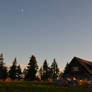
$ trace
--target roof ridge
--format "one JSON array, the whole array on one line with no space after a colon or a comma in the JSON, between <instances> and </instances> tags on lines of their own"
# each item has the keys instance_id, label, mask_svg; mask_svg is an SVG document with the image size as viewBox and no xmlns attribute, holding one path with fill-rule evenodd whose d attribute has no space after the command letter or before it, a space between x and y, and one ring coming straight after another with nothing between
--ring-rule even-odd
<instances>
[{"instance_id":1,"label":"roof ridge","mask_svg":"<svg viewBox=\"0 0 92 92\"><path fill-rule=\"evenodd\" d=\"M83 58L75 57L73 57L83 62L88 64L92 64L92 62L84 59Z\"/></svg>"}]
</instances>

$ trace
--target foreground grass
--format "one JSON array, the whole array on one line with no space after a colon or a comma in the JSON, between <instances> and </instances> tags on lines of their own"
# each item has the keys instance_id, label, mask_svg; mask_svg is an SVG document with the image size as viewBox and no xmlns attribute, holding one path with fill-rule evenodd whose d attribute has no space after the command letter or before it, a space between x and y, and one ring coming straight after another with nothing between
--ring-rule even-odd
<instances>
[{"instance_id":1,"label":"foreground grass","mask_svg":"<svg viewBox=\"0 0 92 92\"><path fill-rule=\"evenodd\" d=\"M0 85L0 92L92 92L92 88L63 88L59 86L58 87L55 83L43 82L29 82L26 81L22 82L1 82Z\"/></svg>"}]
</instances>

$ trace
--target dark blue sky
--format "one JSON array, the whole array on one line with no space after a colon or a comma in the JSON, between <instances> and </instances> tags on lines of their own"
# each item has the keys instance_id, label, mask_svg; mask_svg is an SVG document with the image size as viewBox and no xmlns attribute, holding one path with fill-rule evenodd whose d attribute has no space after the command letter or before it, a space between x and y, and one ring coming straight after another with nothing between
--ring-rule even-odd
<instances>
[{"instance_id":1,"label":"dark blue sky","mask_svg":"<svg viewBox=\"0 0 92 92\"><path fill-rule=\"evenodd\" d=\"M92 60L92 0L0 0L0 50L4 55L6 63L12 63L14 57L17 57L18 61L18 63L23 64L27 64L30 56L33 54L36 56L40 66L43 63L44 59L47 59L50 65L54 57L57 61L59 65L59 67L63 68L65 64L71 60L73 56L77 56L81 57L85 59Z\"/></svg>"}]
</instances>

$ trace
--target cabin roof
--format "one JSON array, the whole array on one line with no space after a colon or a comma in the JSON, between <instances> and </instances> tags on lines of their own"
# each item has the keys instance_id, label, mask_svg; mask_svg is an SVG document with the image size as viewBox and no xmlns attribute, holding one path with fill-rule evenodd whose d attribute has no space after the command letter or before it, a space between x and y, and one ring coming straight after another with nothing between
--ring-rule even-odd
<instances>
[{"instance_id":1,"label":"cabin roof","mask_svg":"<svg viewBox=\"0 0 92 92\"><path fill-rule=\"evenodd\" d=\"M79 61L89 65L92 65L92 62L84 59L77 57L73 57L75 58Z\"/></svg>"},{"instance_id":2,"label":"cabin roof","mask_svg":"<svg viewBox=\"0 0 92 92\"><path fill-rule=\"evenodd\" d=\"M92 67L92 62L90 61L88 61L78 57L74 57L72 61L74 60L75 61L80 63L91 75L92 73L92 69L89 68L91 67ZM89 66L90 66L90 67L89 67Z\"/></svg>"}]
</instances>

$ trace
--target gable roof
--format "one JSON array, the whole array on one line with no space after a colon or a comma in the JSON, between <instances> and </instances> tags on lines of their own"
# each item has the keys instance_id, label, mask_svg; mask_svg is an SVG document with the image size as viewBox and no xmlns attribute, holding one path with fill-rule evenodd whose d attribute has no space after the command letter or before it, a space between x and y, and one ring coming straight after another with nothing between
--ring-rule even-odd
<instances>
[{"instance_id":1,"label":"gable roof","mask_svg":"<svg viewBox=\"0 0 92 92\"><path fill-rule=\"evenodd\" d=\"M84 59L77 57L73 57L75 58L79 61L89 65L92 65L92 62Z\"/></svg>"},{"instance_id":2,"label":"gable roof","mask_svg":"<svg viewBox=\"0 0 92 92\"><path fill-rule=\"evenodd\" d=\"M73 61L77 60L75 61L80 63L78 64L80 64L87 70L89 74L92 74L92 69L89 68L89 66L92 67L92 62L82 59L83 58L74 57L72 60L72 61L75 60Z\"/></svg>"}]
</instances>

